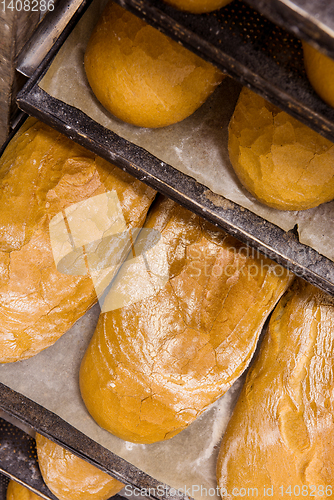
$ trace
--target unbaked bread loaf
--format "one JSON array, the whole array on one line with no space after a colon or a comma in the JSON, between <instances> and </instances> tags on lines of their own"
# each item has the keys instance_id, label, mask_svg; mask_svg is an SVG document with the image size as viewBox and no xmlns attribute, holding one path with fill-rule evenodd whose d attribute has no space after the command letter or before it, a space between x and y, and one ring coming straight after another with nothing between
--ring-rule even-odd
<instances>
[{"instance_id":1,"label":"unbaked bread loaf","mask_svg":"<svg viewBox=\"0 0 334 500\"><path fill-rule=\"evenodd\" d=\"M284 210L304 210L316 206L334 199L334 144L245 87L241 93L229 126L229 155L234 170L243 186L260 201L273 208Z\"/></svg>"},{"instance_id":2,"label":"unbaked bread loaf","mask_svg":"<svg viewBox=\"0 0 334 500\"><path fill-rule=\"evenodd\" d=\"M210 12L221 8L231 2L233 0L163 0L167 3L181 10L187 11L193 13L198 14Z\"/></svg>"},{"instance_id":3,"label":"unbaked bread loaf","mask_svg":"<svg viewBox=\"0 0 334 500\"><path fill-rule=\"evenodd\" d=\"M160 231L169 268L169 281L149 297L100 315L97 327L81 365L80 374L80 388L83 399L90 413L99 425L121 438L131 442L149 443L171 438L187 426L228 389L249 363L265 320L277 301L292 279L291 273L264 257L252 253L250 249L230 236L170 200L159 199L150 212L144 228ZM124 285L119 273L109 294L123 293ZM146 286L142 274L137 282L133 274L132 289ZM154 271L147 271L150 280ZM163 261L163 252L158 257Z\"/></svg>"},{"instance_id":4,"label":"unbaked bread loaf","mask_svg":"<svg viewBox=\"0 0 334 500\"><path fill-rule=\"evenodd\" d=\"M334 411L333 385L334 353L334 299L299 278L279 302L274 311L258 357L248 373L245 385L236 406L222 441L217 468L218 483L221 490L222 498L228 500L251 492L255 498L333 498L334 461L333 457L334 435L333 415Z\"/></svg>"},{"instance_id":5,"label":"unbaked bread loaf","mask_svg":"<svg viewBox=\"0 0 334 500\"><path fill-rule=\"evenodd\" d=\"M306 72L309 80L314 89L325 102L334 108L334 60L316 49L304 41L302 43L303 47L304 63Z\"/></svg>"},{"instance_id":6,"label":"unbaked bread loaf","mask_svg":"<svg viewBox=\"0 0 334 500\"><path fill-rule=\"evenodd\" d=\"M142 127L163 127L183 120L199 108L222 80L222 73L216 68L126 10L113 2L109 2L92 34L85 52L84 64L88 81L95 95L105 108L118 118L128 123Z\"/></svg>"},{"instance_id":7,"label":"unbaked bread loaf","mask_svg":"<svg viewBox=\"0 0 334 500\"><path fill-rule=\"evenodd\" d=\"M93 282L86 269L83 275L67 274L57 271L50 239L51 222L57 214L66 214L80 203L95 196L110 192L118 198L126 226L130 228L142 225L149 207L155 195L155 191L102 159L91 153L35 119L28 119L19 132L7 147L0 161L0 362L11 362L31 357L52 344L74 324L97 300ZM92 231L92 221L89 215L80 223L82 228Z\"/></svg>"},{"instance_id":8,"label":"unbaked bread loaf","mask_svg":"<svg viewBox=\"0 0 334 500\"><path fill-rule=\"evenodd\" d=\"M39 467L45 483L53 494L60 500L107 500L121 490L125 485L104 472L45 437L37 433L36 440Z\"/></svg>"},{"instance_id":9,"label":"unbaked bread loaf","mask_svg":"<svg viewBox=\"0 0 334 500\"><path fill-rule=\"evenodd\" d=\"M34 493L30 490L17 482L13 480L10 480L8 484L6 496L6 500L40 500L41 498L40 496Z\"/></svg>"}]
</instances>

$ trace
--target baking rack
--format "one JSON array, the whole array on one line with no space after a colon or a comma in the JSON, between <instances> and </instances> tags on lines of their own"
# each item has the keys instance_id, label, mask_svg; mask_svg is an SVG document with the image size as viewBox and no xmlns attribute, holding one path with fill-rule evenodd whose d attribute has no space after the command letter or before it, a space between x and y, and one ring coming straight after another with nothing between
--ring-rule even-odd
<instances>
[{"instance_id":1,"label":"baking rack","mask_svg":"<svg viewBox=\"0 0 334 500\"><path fill-rule=\"evenodd\" d=\"M138 500L145 499L139 492L150 491L150 497L156 500L191 500L189 497L150 476L108 450L63 420L58 416L33 401L0 383L0 408L8 415L49 438L91 464L125 484L133 486L139 494L135 495ZM38 466L36 448L34 439L23 431L4 419L0 419L0 474L19 482L47 500L57 500L44 483ZM117 494L111 498L115 500L124 500L123 496ZM3 478L3 488L5 490L7 481Z\"/></svg>"},{"instance_id":2,"label":"baking rack","mask_svg":"<svg viewBox=\"0 0 334 500\"><path fill-rule=\"evenodd\" d=\"M324 0L317 1L247 0L247 4L236 0L218 12L201 15L193 15L180 12L158 0L118 0L120 4L217 66L229 75L258 93L329 139L334 141L334 110L328 107L312 90L303 68L301 43L294 35L304 38L334 58L334 5ZM206 188L165 163L161 169L161 161L146 151L99 125L79 110L65 104L45 93L38 85L58 50L91 1L61 0L57 16L49 14L39 28L36 36L49 41L45 45L40 40L38 52L34 43L29 44L29 51L20 56L18 69L31 78L19 94L17 102L23 111L35 116L111 162L126 170L139 179L247 243L324 290L334 295L334 267L333 262L300 243L294 231L287 233L234 203L217 196L208 197ZM109 453L57 417L1 384L0 389L0 407L73 451L106 471L122 471L122 478L135 484L147 485L156 484L154 479L126 467L122 460L114 456L112 461ZM36 464L30 441L21 436L26 445L26 463ZM5 470L6 457L0 455L1 470L7 475L19 478L18 469ZM1 428L1 440L8 439L8 424ZM1 478L1 491L5 491L7 479ZM34 486L26 477L23 481L34 490ZM35 488L43 494L43 485ZM69 19L63 23L65 13Z\"/></svg>"}]
</instances>

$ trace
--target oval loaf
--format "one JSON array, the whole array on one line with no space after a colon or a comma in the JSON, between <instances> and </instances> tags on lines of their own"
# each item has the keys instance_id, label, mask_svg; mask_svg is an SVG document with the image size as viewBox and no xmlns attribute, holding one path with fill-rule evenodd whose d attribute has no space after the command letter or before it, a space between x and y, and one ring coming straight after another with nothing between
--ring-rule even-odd
<instances>
[{"instance_id":1,"label":"oval loaf","mask_svg":"<svg viewBox=\"0 0 334 500\"><path fill-rule=\"evenodd\" d=\"M203 104L223 79L222 73L215 67L120 6L113 2L109 2L106 7L93 32L87 46L84 61L87 79L96 97L105 108L118 118L128 123L141 127L163 127L174 124L188 117Z\"/></svg>"},{"instance_id":2,"label":"oval loaf","mask_svg":"<svg viewBox=\"0 0 334 500\"><path fill-rule=\"evenodd\" d=\"M0 362L11 362L31 357L52 344L75 323L97 300L92 280L89 275L77 275L63 274L57 270L51 247L49 225L53 217L64 212L71 206L103 193L114 191L117 195L127 227L140 226L144 220L149 206L155 196L155 192L119 169L81 147L54 130L34 119L28 119L21 130L9 144L0 161ZM82 221L82 228L87 224L88 219Z\"/></svg>"},{"instance_id":3,"label":"oval loaf","mask_svg":"<svg viewBox=\"0 0 334 500\"><path fill-rule=\"evenodd\" d=\"M273 307L292 279L291 273L262 256L252 256L249 248L170 200L160 199L150 212L144 227L158 230L165 246L169 269L169 281L153 295L135 303L101 314L93 337L82 362L80 373L80 386L84 402L97 423L119 437L132 442L149 443L170 438L186 427L229 388L246 367L255 349L262 326ZM117 275L114 289L123 290Z\"/></svg>"},{"instance_id":4,"label":"oval loaf","mask_svg":"<svg viewBox=\"0 0 334 500\"><path fill-rule=\"evenodd\" d=\"M229 137L228 146L230 160L237 176L244 187L262 203L279 210L305 210L327 202L334 199L334 144L244 86L229 125Z\"/></svg>"},{"instance_id":5,"label":"oval loaf","mask_svg":"<svg viewBox=\"0 0 334 500\"><path fill-rule=\"evenodd\" d=\"M292 287L280 301L273 312L259 355L247 376L246 382L222 441L217 468L218 482L223 499L232 499L242 486L246 492L251 490L256 498L285 498L298 496L312 498L333 498L333 490L326 488L333 486L334 468L333 450L334 442L334 427L333 423L334 405L333 393L334 367L334 299L302 280L296 280Z\"/></svg>"}]
</instances>

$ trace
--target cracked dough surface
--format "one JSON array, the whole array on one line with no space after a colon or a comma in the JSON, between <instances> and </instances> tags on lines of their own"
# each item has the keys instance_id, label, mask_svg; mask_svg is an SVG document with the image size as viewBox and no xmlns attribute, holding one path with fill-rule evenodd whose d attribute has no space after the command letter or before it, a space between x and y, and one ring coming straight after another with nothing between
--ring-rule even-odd
<instances>
[{"instance_id":1,"label":"cracked dough surface","mask_svg":"<svg viewBox=\"0 0 334 500\"><path fill-rule=\"evenodd\" d=\"M183 120L200 107L223 79L222 73L212 65L113 2L109 2L93 32L87 46L84 59L86 75L93 92L102 105L116 117L128 123L141 127L163 127Z\"/></svg>"},{"instance_id":2,"label":"cracked dough surface","mask_svg":"<svg viewBox=\"0 0 334 500\"><path fill-rule=\"evenodd\" d=\"M241 243L170 200L162 198L157 201L150 212L144 227L159 230L166 246L169 268L169 282L154 295L134 304L101 314L96 330L82 362L80 372L80 388L83 399L89 411L98 424L117 436L128 441L150 443L171 438L185 428L228 389L246 367L255 349L264 321L292 279L291 274L268 259L255 255Z\"/></svg>"},{"instance_id":3,"label":"cracked dough surface","mask_svg":"<svg viewBox=\"0 0 334 500\"><path fill-rule=\"evenodd\" d=\"M49 235L49 223L51 218L71 205L110 190L117 192L127 226L132 227L142 224L149 206L155 195L154 191L94 154L89 152L37 120L29 118L1 156L0 171L0 362L13 362L31 357L52 344L74 324L97 300L92 280L89 276L72 276L58 272L55 265Z\"/></svg>"},{"instance_id":4,"label":"cracked dough surface","mask_svg":"<svg viewBox=\"0 0 334 500\"><path fill-rule=\"evenodd\" d=\"M264 99L246 88L243 88L229 126L229 156L234 169L240 181L258 200L271 207L283 210L304 210L332 200L334 196L334 144Z\"/></svg>"},{"instance_id":5,"label":"cracked dough surface","mask_svg":"<svg viewBox=\"0 0 334 500\"><path fill-rule=\"evenodd\" d=\"M301 492L304 484L304 491L315 498L333 498L333 494L321 493L321 486L332 485L334 473L333 448L334 442L333 411L333 363L334 299L299 278L274 309L258 358L248 374L245 384L223 438L219 456L217 470L219 487L228 491L222 498L233 499L232 488L258 488L258 497L263 499L263 488L273 487L273 498L282 498L279 487L283 486L285 492L290 486ZM310 485L314 485L313 494Z\"/></svg>"},{"instance_id":6,"label":"cracked dough surface","mask_svg":"<svg viewBox=\"0 0 334 500\"><path fill-rule=\"evenodd\" d=\"M121 490L125 485L104 472L52 441L37 433L36 436L36 443L39 466L45 483L55 496L60 500L107 500Z\"/></svg>"}]
</instances>

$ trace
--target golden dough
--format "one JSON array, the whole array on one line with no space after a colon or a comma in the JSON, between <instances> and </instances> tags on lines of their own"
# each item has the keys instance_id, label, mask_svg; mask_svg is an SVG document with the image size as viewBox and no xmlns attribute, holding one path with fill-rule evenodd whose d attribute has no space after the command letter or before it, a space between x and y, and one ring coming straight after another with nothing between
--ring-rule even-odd
<instances>
[{"instance_id":1,"label":"golden dough","mask_svg":"<svg viewBox=\"0 0 334 500\"><path fill-rule=\"evenodd\" d=\"M284 210L304 210L332 200L334 196L334 144L304 125L248 89L244 88L241 93L229 126L229 154L232 165L242 185L260 201L273 208Z\"/></svg>"},{"instance_id":2,"label":"golden dough","mask_svg":"<svg viewBox=\"0 0 334 500\"><path fill-rule=\"evenodd\" d=\"M292 279L291 273L264 257L248 255L251 251L241 243L170 200L160 199L150 212L144 227L159 230L166 248L169 267L169 282L154 295L135 303L100 315L97 327L81 365L80 374L81 393L87 408L98 424L122 439L135 442L148 443L171 438L187 426L228 389L246 367L255 349L264 321Z\"/></svg>"},{"instance_id":3,"label":"golden dough","mask_svg":"<svg viewBox=\"0 0 334 500\"><path fill-rule=\"evenodd\" d=\"M60 446L40 434L36 434L36 442L39 466L44 480L51 492L60 500L107 500L121 490L125 485L104 472Z\"/></svg>"},{"instance_id":4,"label":"golden dough","mask_svg":"<svg viewBox=\"0 0 334 500\"><path fill-rule=\"evenodd\" d=\"M334 333L334 299L302 280L297 280L275 308L258 357L248 373L246 382L222 441L217 468L218 481L222 496L225 500L234 499L242 488L257 498L269 497L274 499L304 497L317 499L334 497L333 493L327 486L333 489L334 466L333 452L334 440L333 416L334 412L333 385Z\"/></svg>"},{"instance_id":5,"label":"golden dough","mask_svg":"<svg viewBox=\"0 0 334 500\"><path fill-rule=\"evenodd\" d=\"M334 60L322 53L303 41L302 46L303 44L304 63L306 72L309 80L314 89L325 102L334 108Z\"/></svg>"},{"instance_id":6,"label":"golden dough","mask_svg":"<svg viewBox=\"0 0 334 500\"><path fill-rule=\"evenodd\" d=\"M126 122L142 127L163 127L180 121L192 114L208 97L222 80L222 75L220 71L123 8L110 1L90 38L85 54L85 70L90 85L95 95L105 108L118 118Z\"/></svg>"},{"instance_id":7,"label":"golden dough","mask_svg":"<svg viewBox=\"0 0 334 500\"><path fill-rule=\"evenodd\" d=\"M6 500L41 500L41 497L22 485L13 480L10 480L8 484L6 498Z\"/></svg>"},{"instance_id":8,"label":"golden dough","mask_svg":"<svg viewBox=\"0 0 334 500\"><path fill-rule=\"evenodd\" d=\"M129 228L143 224L148 208L157 193L132 177L43 124L34 119L28 119L21 130L9 144L0 161L0 362L11 362L28 358L51 345L73 325L97 300L92 280L89 275L75 276L58 272L54 261L49 234L49 221L56 215L70 206L99 194L113 190L117 193L126 223Z\"/></svg>"},{"instance_id":9,"label":"golden dough","mask_svg":"<svg viewBox=\"0 0 334 500\"><path fill-rule=\"evenodd\" d=\"M187 11L193 13L198 14L210 12L221 8L229 3L233 0L163 0L167 3L181 10Z\"/></svg>"}]
</instances>

